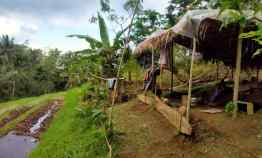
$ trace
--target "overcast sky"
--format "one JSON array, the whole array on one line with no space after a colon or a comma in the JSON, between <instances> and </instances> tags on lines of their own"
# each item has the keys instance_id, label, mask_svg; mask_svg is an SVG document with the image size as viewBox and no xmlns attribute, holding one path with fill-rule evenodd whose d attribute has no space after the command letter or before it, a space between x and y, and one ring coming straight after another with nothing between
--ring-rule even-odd
<instances>
[{"instance_id":1,"label":"overcast sky","mask_svg":"<svg viewBox=\"0 0 262 158\"><path fill-rule=\"evenodd\" d=\"M39 48L58 48L64 51L73 50L80 50L87 47L87 45L84 41L65 37L66 35L73 34L87 34L98 38L98 27L94 24L90 24L88 20L89 20L91 16L96 14L100 7L99 0L0 0L0 34L7 34L14 37L18 43L22 43L28 39L30 47ZM144 9L154 9L163 13L169 0L144 0ZM124 3L124 0L111 0L111 4L118 14L123 14L122 4Z\"/></svg>"}]
</instances>

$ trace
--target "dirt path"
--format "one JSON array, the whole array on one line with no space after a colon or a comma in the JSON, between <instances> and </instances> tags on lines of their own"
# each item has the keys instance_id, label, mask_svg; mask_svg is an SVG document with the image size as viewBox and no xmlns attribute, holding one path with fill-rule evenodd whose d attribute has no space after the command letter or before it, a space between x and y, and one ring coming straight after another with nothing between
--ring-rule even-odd
<instances>
[{"instance_id":1,"label":"dirt path","mask_svg":"<svg viewBox=\"0 0 262 158\"><path fill-rule=\"evenodd\" d=\"M119 131L125 133L121 138L121 148L118 157L123 158L195 158L261 158L262 152L262 123L261 125L262 117L262 111L253 116L242 115L235 121L225 113L214 115L200 113L198 108L193 110L194 115L193 124L196 130L194 136L188 137L182 135L178 135L175 129L157 112L151 107L142 103L137 100L134 100L130 102L119 106L114 109L114 116L115 128Z\"/></svg>"}]
</instances>

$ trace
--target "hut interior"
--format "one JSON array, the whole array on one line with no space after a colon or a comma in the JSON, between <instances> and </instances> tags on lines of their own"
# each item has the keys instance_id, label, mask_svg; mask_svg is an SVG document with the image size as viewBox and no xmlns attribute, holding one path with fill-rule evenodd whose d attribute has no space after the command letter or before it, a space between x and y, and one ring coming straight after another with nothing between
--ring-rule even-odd
<instances>
[{"instance_id":1,"label":"hut interior","mask_svg":"<svg viewBox=\"0 0 262 158\"><path fill-rule=\"evenodd\" d=\"M195 39L196 44L195 52L199 52L202 56L204 61L220 61L224 63L224 65L233 69L236 64L236 56L239 33L239 25L235 24L232 24L226 27L221 27L222 23L218 18L218 11L211 10L196 10L189 12L173 27L171 29L154 34L138 45L135 52L138 56L142 56L146 52L153 50L160 53L160 64L163 56L169 59L170 66L166 67L172 73L171 77L170 90L168 94L163 93L162 97L167 97L170 101L170 105L177 105L176 98L180 98L188 93L188 84L185 85L173 88L173 74L175 65L173 63L173 48L174 44L178 44L192 50L194 44L193 39ZM209 83L203 82L193 83L192 92L192 101L190 96L190 102L196 102L202 105L207 105L211 106L218 105L225 106L226 103L232 100L233 92L233 82L224 77L218 81L212 81ZM258 49L262 48L257 42L251 39L243 39L242 48L241 68L245 70L256 69L259 74L262 64L261 62L262 56L260 55L254 57L254 55ZM247 80L241 81L239 94L240 94L239 100L253 103L256 108L262 107L262 100L257 97L262 95L262 82L254 82L255 80L253 76L252 79L248 81ZM257 27L255 23L250 22L248 26L244 28L244 32L255 30L257 30ZM167 52L167 55L161 52Z\"/></svg>"}]
</instances>

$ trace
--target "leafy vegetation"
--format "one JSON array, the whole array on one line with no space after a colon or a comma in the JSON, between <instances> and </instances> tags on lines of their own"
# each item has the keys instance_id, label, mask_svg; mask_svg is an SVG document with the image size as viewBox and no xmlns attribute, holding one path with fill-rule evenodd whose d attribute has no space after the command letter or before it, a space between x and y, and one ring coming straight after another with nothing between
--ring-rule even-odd
<instances>
[{"instance_id":1,"label":"leafy vegetation","mask_svg":"<svg viewBox=\"0 0 262 158\"><path fill-rule=\"evenodd\" d=\"M15 44L13 39L7 35L3 35L0 39L0 96L0 101L24 97L33 96L39 95L56 91L64 90L66 86L66 82L65 78L61 75L63 71L58 67L60 55L60 51L56 49L51 49L45 55L42 50L38 49L32 49L22 44Z\"/></svg>"},{"instance_id":2,"label":"leafy vegetation","mask_svg":"<svg viewBox=\"0 0 262 158\"><path fill-rule=\"evenodd\" d=\"M245 11L250 10L252 22L257 23L262 22L256 16L261 10L261 5L259 0L170 0L167 9L165 13L160 13L154 10L143 10L143 0L126 0L122 7L127 13L125 16L117 15L115 11L110 5L110 0L100 0L101 5L101 9L96 16L91 18L91 23L96 23L99 28L99 39L87 35L73 34L67 37L75 37L86 41L88 44L86 49L80 51L63 53L57 49L52 49L45 51L38 49L33 49L24 44L17 44L13 38L7 35L3 35L0 39L0 101L38 95L65 90L71 88L65 95L64 105L55 117L49 129L41 137L39 146L30 154L30 158L37 158L62 157L71 158L80 157L95 158L114 157L118 148L116 137L116 132L112 124L113 110L108 103L109 93L103 81L109 78L115 78L124 77L132 80L131 74L135 74L135 78L141 78L143 72L132 52L132 44L138 44L155 31L169 28L175 24L181 16L191 9L210 8L217 8L221 10L220 17L223 22L223 28L232 23L239 23L242 29L249 22ZM0 135L4 134L13 129L16 124L27 117L47 101L58 96L64 96L64 93L55 93L38 97L27 98L15 101L0 104L0 119L9 114L11 109L12 110L22 106L32 106L32 109L24 113L16 119L0 130ZM189 53L185 49L178 46L174 46L174 63L176 79L185 84L179 90L187 94L187 84L189 76L191 58ZM210 63L196 62L193 74L193 80L197 81L203 78L208 78L210 74L214 76L215 65ZM258 30L240 34L240 38L251 38L261 44L261 23ZM205 91L213 87L217 84L217 80L203 85L193 87L192 91ZM232 112L235 106L233 102L229 102L225 107L225 112ZM106 23L117 24L114 28L115 34L114 38L109 38L111 28ZM260 48L255 55L261 55L261 49ZM159 54L155 54L155 59L159 59ZM73 88L77 86L81 86L81 88Z\"/></svg>"},{"instance_id":3,"label":"leafy vegetation","mask_svg":"<svg viewBox=\"0 0 262 158\"><path fill-rule=\"evenodd\" d=\"M89 44L91 48L92 49L88 49L81 51L81 54L87 54L88 56L87 60L94 57L95 56L99 61L101 66L102 65L102 70L101 70L103 75L108 77L112 77L116 75L115 66L117 63L117 57L118 59L117 51L121 46L122 45L119 40L119 39L123 33L124 32L121 32L117 33L116 37L115 37L113 45L110 44L108 29L104 19L99 12L97 17L100 31L100 35L101 41L99 41L96 39L87 35L70 35L67 37L75 37L86 40Z\"/></svg>"},{"instance_id":4,"label":"leafy vegetation","mask_svg":"<svg viewBox=\"0 0 262 158\"><path fill-rule=\"evenodd\" d=\"M235 107L235 104L231 101L229 102L225 105L225 112L229 112L227 113L232 112L233 112Z\"/></svg>"},{"instance_id":5,"label":"leafy vegetation","mask_svg":"<svg viewBox=\"0 0 262 158\"><path fill-rule=\"evenodd\" d=\"M116 148L116 145L112 145L111 144L113 136L109 129L108 119L103 107L106 106L106 92L103 88L94 86L89 84L80 88L76 88L68 91L65 96L64 107L59 111L57 115L54 119L48 131L41 136L41 141L38 147L31 153L30 158L35 158L33 157L42 158L62 157L75 158L75 157L100 158L107 157L109 153L108 143L112 146L113 154Z\"/></svg>"}]
</instances>

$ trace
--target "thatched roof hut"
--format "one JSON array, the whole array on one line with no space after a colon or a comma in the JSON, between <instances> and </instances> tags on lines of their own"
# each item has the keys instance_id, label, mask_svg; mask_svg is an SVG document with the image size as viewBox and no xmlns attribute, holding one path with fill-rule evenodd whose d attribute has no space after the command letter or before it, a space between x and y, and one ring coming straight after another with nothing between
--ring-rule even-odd
<instances>
[{"instance_id":1,"label":"thatched roof hut","mask_svg":"<svg viewBox=\"0 0 262 158\"><path fill-rule=\"evenodd\" d=\"M188 48L192 50L193 42L193 38L196 38L197 42L197 52L202 53L204 60L218 60L223 61L226 65L234 67L235 63L236 55L237 44L239 32L239 25L235 24L232 24L227 27L221 27L222 23L218 18L219 10L194 10L186 13L177 24L173 27L167 30L162 30L151 35L144 41L139 44L135 50L135 53L139 55L146 50L151 49L167 48L173 45L173 43L179 44ZM262 46L250 39L243 39L242 60L242 64L243 68L248 67L261 67L262 65L260 58L262 61L262 56L258 56L253 59L253 55L258 48L262 48ZM244 30L244 32L248 32L252 30L256 30L257 28L256 24L250 22L248 26Z\"/></svg>"}]
</instances>

